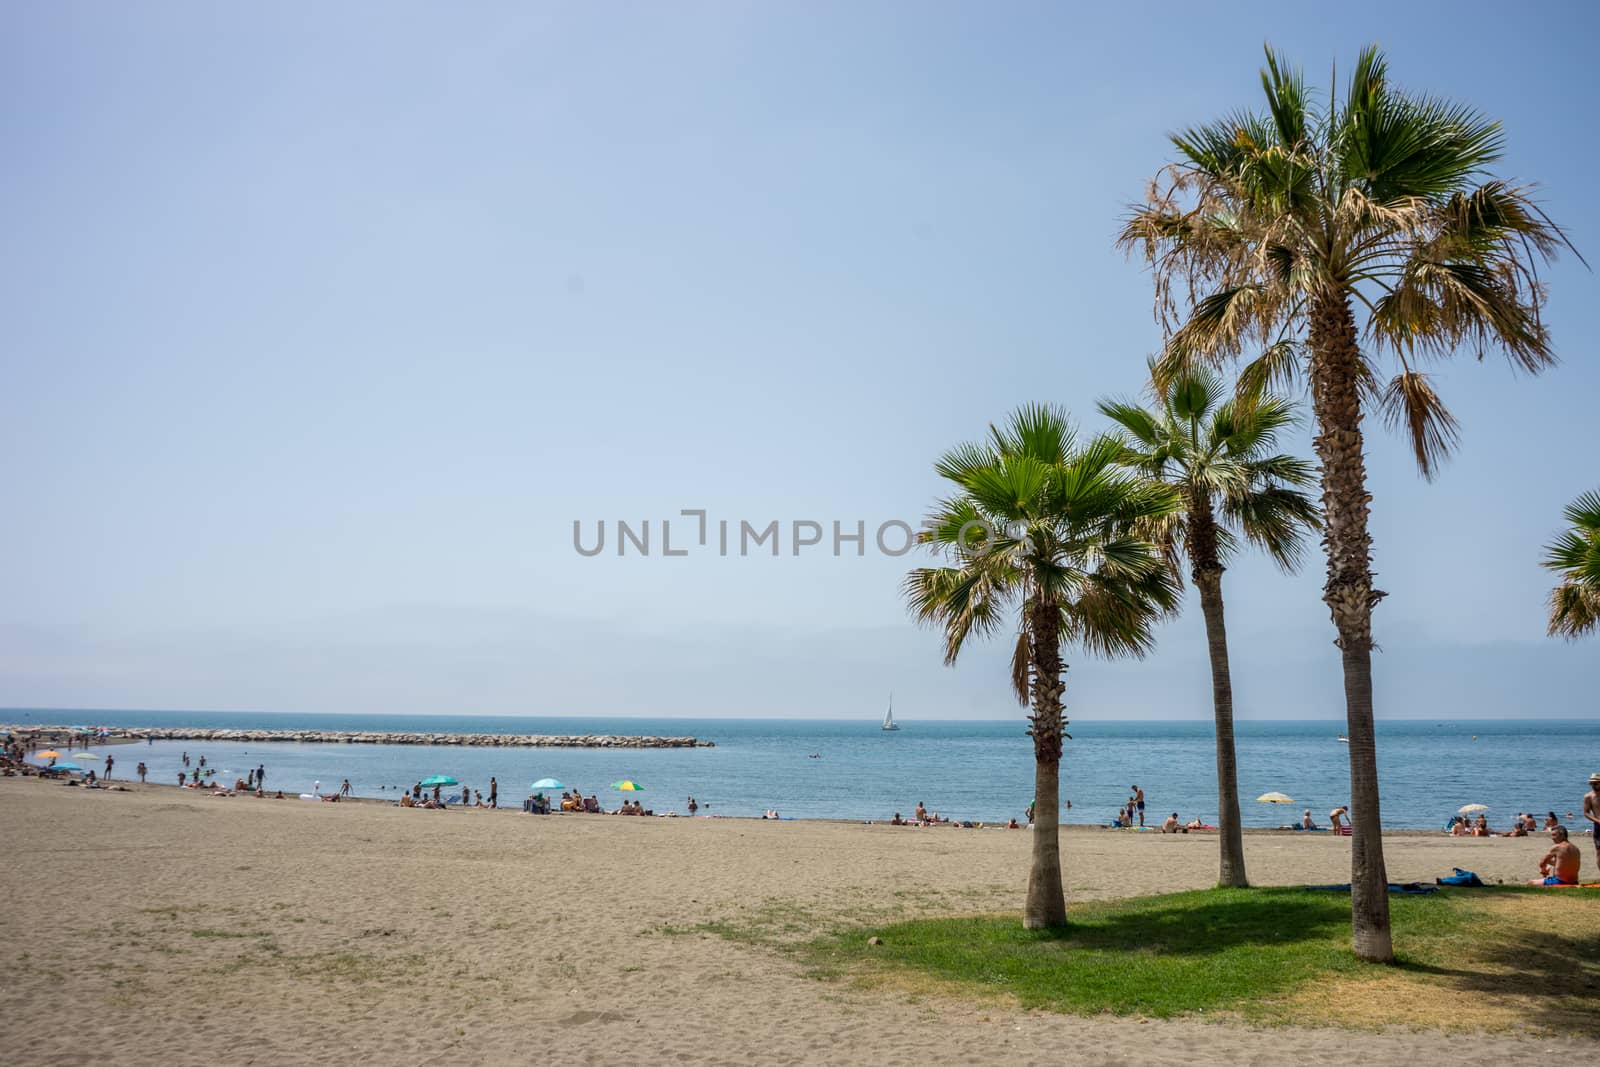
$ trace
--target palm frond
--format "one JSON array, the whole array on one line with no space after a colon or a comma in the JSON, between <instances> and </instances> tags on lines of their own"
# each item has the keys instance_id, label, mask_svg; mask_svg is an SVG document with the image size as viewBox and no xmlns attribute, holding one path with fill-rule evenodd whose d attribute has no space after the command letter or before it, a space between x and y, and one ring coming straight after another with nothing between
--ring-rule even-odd
<instances>
[{"instance_id":1,"label":"palm frond","mask_svg":"<svg viewBox=\"0 0 1600 1067\"><path fill-rule=\"evenodd\" d=\"M1437 472L1438 466L1454 449L1459 437L1459 424L1430 385L1427 375L1407 370L1393 378L1379 401L1386 425L1391 429L1403 429L1412 446L1418 469L1425 479L1431 480Z\"/></svg>"}]
</instances>

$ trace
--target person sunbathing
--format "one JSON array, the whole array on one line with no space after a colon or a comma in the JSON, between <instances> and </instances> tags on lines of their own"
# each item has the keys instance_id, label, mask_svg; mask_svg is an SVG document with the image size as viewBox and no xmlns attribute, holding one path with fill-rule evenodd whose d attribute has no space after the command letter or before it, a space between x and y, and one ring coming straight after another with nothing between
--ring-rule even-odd
<instances>
[{"instance_id":1,"label":"person sunbathing","mask_svg":"<svg viewBox=\"0 0 1600 1067\"><path fill-rule=\"evenodd\" d=\"M905 825L905 821L899 812L895 812L890 824L890 825L897 826Z\"/></svg>"},{"instance_id":2,"label":"person sunbathing","mask_svg":"<svg viewBox=\"0 0 1600 1067\"><path fill-rule=\"evenodd\" d=\"M1207 828L1198 817L1185 824L1184 830L1202 830Z\"/></svg>"},{"instance_id":3,"label":"person sunbathing","mask_svg":"<svg viewBox=\"0 0 1600 1067\"><path fill-rule=\"evenodd\" d=\"M1467 836L1466 824L1464 818L1457 816L1454 820L1450 829L1450 835L1454 837L1462 837Z\"/></svg>"},{"instance_id":4,"label":"person sunbathing","mask_svg":"<svg viewBox=\"0 0 1600 1067\"><path fill-rule=\"evenodd\" d=\"M1554 845L1540 862L1539 869L1543 880L1529 883L1535 885L1578 885L1581 855L1577 847L1569 842L1567 828L1558 824L1549 832Z\"/></svg>"},{"instance_id":5,"label":"person sunbathing","mask_svg":"<svg viewBox=\"0 0 1600 1067\"><path fill-rule=\"evenodd\" d=\"M1317 829L1310 809L1305 809L1303 814L1302 825L1302 830L1313 830Z\"/></svg>"},{"instance_id":6,"label":"person sunbathing","mask_svg":"<svg viewBox=\"0 0 1600 1067\"><path fill-rule=\"evenodd\" d=\"M1178 813L1174 812L1162 823L1161 830L1164 833L1177 833L1180 828L1179 826Z\"/></svg>"},{"instance_id":7,"label":"person sunbathing","mask_svg":"<svg viewBox=\"0 0 1600 1067\"><path fill-rule=\"evenodd\" d=\"M1485 815L1480 813L1477 817L1473 825L1472 836L1481 837L1488 837L1490 834Z\"/></svg>"}]
</instances>

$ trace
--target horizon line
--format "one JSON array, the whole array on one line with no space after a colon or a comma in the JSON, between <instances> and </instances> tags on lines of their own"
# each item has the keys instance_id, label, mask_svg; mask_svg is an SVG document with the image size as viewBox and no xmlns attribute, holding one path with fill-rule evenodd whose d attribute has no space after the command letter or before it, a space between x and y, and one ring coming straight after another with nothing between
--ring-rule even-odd
<instances>
[{"instance_id":1,"label":"horizon line","mask_svg":"<svg viewBox=\"0 0 1600 1067\"><path fill-rule=\"evenodd\" d=\"M278 711L180 708L109 708L0 706L0 715L44 713L89 716L97 714L133 715L161 714L253 716L323 716L510 719L614 719L755 722L823 722L840 723L877 721L876 716L776 716L720 714L608 713L521 714L505 713L453 712ZM1382 722L1472 721L1477 722L1590 722L1582 716L1535 716L1519 717L1467 715L1463 716L1383 717L1376 720ZM1175 718L1082 716L1069 720L1074 723L1101 722L1212 722L1208 715ZM896 722L925 723L1026 722L1027 715L971 718L943 717L897 718ZM1235 715L1235 722L1318 722L1347 724L1347 720L1335 717L1260 718Z\"/></svg>"}]
</instances>

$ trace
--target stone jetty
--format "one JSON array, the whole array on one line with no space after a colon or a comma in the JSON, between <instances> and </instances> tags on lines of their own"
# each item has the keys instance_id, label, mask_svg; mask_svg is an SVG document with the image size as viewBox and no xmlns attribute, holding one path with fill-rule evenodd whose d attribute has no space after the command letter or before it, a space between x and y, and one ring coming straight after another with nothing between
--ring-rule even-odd
<instances>
[{"instance_id":1,"label":"stone jetty","mask_svg":"<svg viewBox=\"0 0 1600 1067\"><path fill-rule=\"evenodd\" d=\"M605 748L681 748L714 747L714 742L690 737L643 736L374 732L368 731L215 729L112 728L107 740L124 742L148 739L214 742L417 745L477 747ZM32 735L47 739L67 738L72 728L61 726L7 726L20 737Z\"/></svg>"}]
</instances>

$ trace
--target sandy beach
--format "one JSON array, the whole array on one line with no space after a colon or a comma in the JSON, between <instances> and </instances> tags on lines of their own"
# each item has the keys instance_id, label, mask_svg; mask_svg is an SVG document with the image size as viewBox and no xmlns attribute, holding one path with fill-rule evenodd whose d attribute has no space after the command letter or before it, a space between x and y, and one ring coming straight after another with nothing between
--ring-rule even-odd
<instances>
[{"instance_id":1,"label":"sandy beach","mask_svg":"<svg viewBox=\"0 0 1600 1067\"><path fill-rule=\"evenodd\" d=\"M703 923L775 922L800 930L844 918L1018 909L1025 876L1028 832L898 828L834 823L405 811L382 805L202 797L170 786L96 793L27 778L0 780L5 979L0 995L13 1062L203 1063L426 1062L444 1056L478 1064L533 1062L965 1062L1216 1063L1344 1062L1394 1062L1437 1055L1448 1039L1426 1031L1256 1030L1230 1024L1079 1018L814 979L783 954L697 929ZM1207 886L1215 880L1215 838L1073 830L1066 835L1069 898L1078 901ZM1399 834L1385 843L1393 880L1428 879L1466 865L1490 880L1527 878L1546 845L1540 838L1475 840ZM1261 885L1347 880L1347 842L1324 835L1248 835L1250 872ZM1581 1051L1570 1040L1488 1035L1448 1042L1454 1062L1522 1063Z\"/></svg>"}]
</instances>

